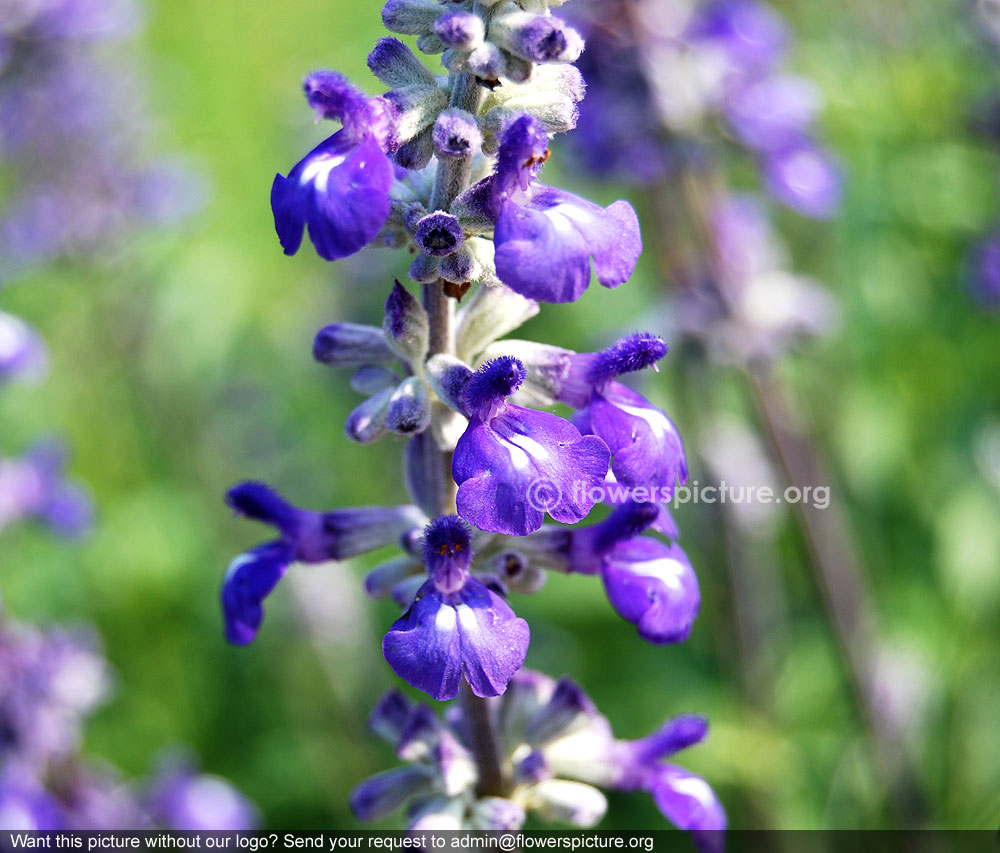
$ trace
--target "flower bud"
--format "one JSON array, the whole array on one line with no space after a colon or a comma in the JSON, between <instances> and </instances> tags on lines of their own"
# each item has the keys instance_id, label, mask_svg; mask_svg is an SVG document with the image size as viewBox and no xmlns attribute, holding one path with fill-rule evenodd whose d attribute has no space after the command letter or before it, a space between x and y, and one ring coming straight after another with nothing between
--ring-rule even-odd
<instances>
[{"instance_id":1,"label":"flower bud","mask_svg":"<svg viewBox=\"0 0 1000 853\"><path fill-rule=\"evenodd\" d=\"M517 11L497 17L490 25L489 39L516 56L532 62L574 62L582 52L584 44L580 35L559 18L547 15L536 15L521 11Z\"/></svg>"},{"instance_id":2,"label":"flower bud","mask_svg":"<svg viewBox=\"0 0 1000 853\"><path fill-rule=\"evenodd\" d=\"M464 415L464 396L465 388L472 373L471 368L455 356L443 353L438 353L426 362L426 373L428 381L438 398L450 408Z\"/></svg>"},{"instance_id":3,"label":"flower bud","mask_svg":"<svg viewBox=\"0 0 1000 853\"><path fill-rule=\"evenodd\" d=\"M426 54L440 54L445 50L445 46L435 32L428 32L419 36L416 43L418 50Z\"/></svg>"},{"instance_id":4,"label":"flower bud","mask_svg":"<svg viewBox=\"0 0 1000 853\"><path fill-rule=\"evenodd\" d=\"M391 364L397 357L388 344L382 331L376 327L352 323L334 323L323 328L316 335L313 347L313 356L319 362L334 366L355 366Z\"/></svg>"},{"instance_id":5,"label":"flower bud","mask_svg":"<svg viewBox=\"0 0 1000 853\"><path fill-rule=\"evenodd\" d=\"M429 768L421 766L405 766L380 773L368 779L355 788L350 797L350 808L360 821L369 821L379 819L386 816L402 805L408 799L419 794L431 792L433 785L433 771Z\"/></svg>"},{"instance_id":6,"label":"flower bud","mask_svg":"<svg viewBox=\"0 0 1000 853\"><path fill-rule=\"evenodd\" d=\"M396 88L416 84L435 86L436 82L434 75L412 51L409 47L397 39L387 37L379 40L369 55L367 61L368 67L379 80L391 88Z\"/></svg>"},{"instance_id":7,"label":"flower bud","mask_svg":"<svg viewBox=\"0 0 1000 853\"><path fill-rule=\"evenodd\" d=\"M389 404L395 389L390 388L382 391L366 400L354 410L349 415L345 424L345 431L347 438L361 444L371 443L382 437L387 431L386 420Z\"/></svg>"},{"instance_id":8,"label":"flower bud","mask_svg":"<svg viewBox=\"0 0 1000 853\"><path fill-rule=\"evenodd\" d=\"M443 12L445 8L432 0L388 0L382 11L382 21L386 28L392 32L408 35L419 35L431 32L433 25Z\"/></svg>"},{"instance_id":9,"label":"flower bud","mask_svg":"<svg viewBox=\"0 0 1000 853\"><path fill-rule=\"evenodd\" d=\"M440 772L445 794L451 796L456 796L473 788L478 778L476 764L468 751L449 730L442 728L434 752L434 760Z\"/></svg>"},{"instance_id":10,"label":"flower bud","mask_svg":"<svg viewBox=\"0 0 1000 853\"><path fill-rule=\"evenodd\" d=\"M485 26L480 16L470 12L458 10L444 13L433 25L433 31L441 40L446 47L464 50L470 50L482 43L485 35Z\"/></svg>"},{"instance_id":11,"label":"flower bud","mask_svg":"<svg viewBox=\"0 0 1000 853\"><path fill-rule=\"evenodd\" d=\"M488 40L473 50L466 59L466 63L470 72L485 80L497 80L506 70L506 61L503 51L496 45Z\"/></svg>"},{"instance_id":12,"label":"flower bud","mask_svg":"<svg viewBox=\"0 0 1000 853\"><path fill-rule=\"evenodd\" d=\"M489 796L480 798L474 804L471 811L471 821L474 829L489 831L516 831L523 827L526 817L523 807L507 799Z\"/></svg>"},{"instance_id":13,"label":"flower bud","mask_svg":"<svg viewBox=\"0 0 1000 853\"><path fill-rule=\"evenodd\" d=\"M427 352L429 341L429 326L426 312L417 300L397 280L385 304L385 314L383 322L383 331L390 347L402 358L412 363L421 363Z\"/></svg>"},{"instance_id":14,"label":"flower bud","mask_svg":"<svg viewBox=\"0 0 1000 853\"><path fill-rule=\"evenodd\" d=\"M410 377L400 384L394 392L390 401L386 418L386 426L390 431L403 435L411 435L426 430L430 423L430 399L427 386L423 379L416 377Z\"/></svg>"},{"instance_id":15,"label":"flower bud","mask_svg":"<svg viewBox=\"0 0 1000 853\"><path fill-rule=\"evenodd\" d=\"M403 143L393 154L393 159L398 166L411 171L419 171L427 166L434 152L432 133L432 127L427 127L411 139Z\"/></svg>"},{"instance_id":16,"label":"flower bud","mask_svg":"<svg viewBox=\"0 0 1000 853\"><path fill-rule=\"evenodd\" d=\"M419 253L414 259L408 271L408 277L416 282L423 283L431 283L436 281L440 278L439 273L440 259L436 257Z\"/></svg>"},{"instance_id":17,"label":"flower bud","mask_svg":"<svg viewBox=\"0 0 1000 853\"><path fill-rule=\"evenodd\" d=\"M385 693L378 701L369 718L369 728L374 732L394 745L397 743L407 721L414 709L413 703L398 689L392 689Z\"/></svg>"},{"instance_id":18,"label":"flower bud","mask_svg":"<svg viewBox=\"0 0 1000 853\"><path fill-rule=\"evenodd\" d=\"M549 779L541 782L529 789L527 801L528 808L537 812L545 820L566 822L584 828L593 826L601 820L607 809L607 800L600 790L582 783L558 779Z\"/></svg>"},{"instance_id":19,"label":"flower bud","mask_svg":"<svg viewBox=\"0 0 1000 853\"><path fill-rule=\"evenodd\" d=\"M435 152L441 159L453 159L472 156L480 151L482 143L482 136L475 118L472 114L460 109L450 109L443 112L437 117L433 130L433 143Z\"/></svg>"},{"instance_id":20,"label":"flower bud","mask_svg":"<svg viewBox=\"0 0 1000 853\"><path fill-rule=\"evenodd\" d=\"M482 273L482 268L475 254L469 245L463 243L455 252L442 259L439 266L439 275L446 281L456 284L465 284L477 280Z\"/></svg>"},{"instance_id":21,"label":"flower bud","mask_svg":"<svg viewBox=\"0 0 1000 853\"><path fill-rule=\"evenodd\" d=\"M448 94L435 83L429 85L422 83L406 85L389 91L383 96L396 109L395 130L397 139L401 142L408 141L432 124L439 113L448 107Z\"/></svg>"}]
</instances>

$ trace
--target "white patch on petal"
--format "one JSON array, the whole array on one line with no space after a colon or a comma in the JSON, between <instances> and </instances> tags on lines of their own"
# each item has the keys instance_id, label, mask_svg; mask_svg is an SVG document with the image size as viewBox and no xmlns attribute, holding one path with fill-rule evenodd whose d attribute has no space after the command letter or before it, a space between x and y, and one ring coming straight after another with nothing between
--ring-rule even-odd
<instances>
[{"instance_id":1,"label":"white patch on petal","mask_svg":"<svg viewBox=\"0 0 1000 853\"><path fill-rule=\"evenodd\" d=\"M461 604L456 607L457 613L457 618L462 630L466 635L479 633L480 627L476 619L475 612L467 605Z\"/></svg>"},{"instance_id":2,"label":"white patch on petal","mask_svg":"<svg viewBox=\"0 0 1000 853\"><path fill-rule=\"evenodd\" d=\"M527 460L533 459L538 461L543 462L549 459L551 454L547 448L538 442L524 435L516 435L516 442L512 436L507 438L508 443L519 449L521 455ZM515 467L521 467L517 461L514 461ZM516 455L512 453L512 460Z\"/></svg>"},{"instance_id":3,"label":"white patch on petal","mask_svg":"<svg viewBox=\"0 0 1000 853\"><path fill-rule=\"evenodd\" d=\"M506 441L509 455L512 463L517 470L522 471L529 470L532 466L532 461L528 454L519 446L507 439Z\"/></svg>"},{"instance_id":4,"label":"white patch on petal","mask_svg":"<svg viewBox=\"0 0 1000 853\"><path fill-rule=\"evenodd\" d=\"M300 178L300 185L305 185L312 182L318 193L326 193L330 172L344 162L346 155L329 155L316 158L306 165Z\"/></svg>"},{"instance_id":5,"label":"white patch on petal","mask_svg":"<svg viewBox=\"0 0 1000 853\"><path fill-rule=\"evenodd\" d=\"M259 555L246 552L237 556L229 565L225 574L225 579L228 580L233 577L240 568L259 559Z\"/></svg>"},{"instance_id":6,"label":"white patch on petal","mask_svg":"<svg viewBox=\"0 0 1000 853\"><path fill-rule=\"evenodd\" d=\"M675 432L666 416L661 412L654 408L639 407L612 401L615 406L624 412L640 419L647 423L653 432L656 439L661 441L668 436L674 436Z\"/></svg>"},{"instance_id":7,"label":"white patch on petal","mask_svg":"<svg viewBox=\"0 0 1000 853\"><path fill-rule=\"evenodd\" d=\"M576 234L580 229L576 226L591 224L595 218L591 212L571 204L562 203L543 212L548 217L556 231L562 235Z\"/></svg>"},{"instance_id":8,"label":"white patch on petal","mask_svg":"<svg viewBox=\"0 0 1000 853\"><path fill-rule=\"evenodd\" d=\"M705 809L714 809L715 798L710 786L703 779L696 777L680 777L670 781L670 788L680 794L692 797Z\"/></svg>"},{"instance_id":9,"label":"white patch on petal","mask_svg":"<svg viewBox=\"0 0 1000 853\"><path fill-rule=\"evenodd\" d=\"M647 577L659 580L669 588L679 590L683 588L681 578L687 567L680 561L669 558L657 559L628 564L628 571L632 574L642 577Z\"/></svg>"},{"instance_id":10,"label":"white patch on petal","mask_svg":"<svg viewBox=\"0 0 1000 853\"><path fill-rule=\"evenodd\" d=\"M449 634L454 633L458 617L454 608L448 605L442 605L437 612L435 619L435 629L438 633Z\"/></svg>"}]
</instances>

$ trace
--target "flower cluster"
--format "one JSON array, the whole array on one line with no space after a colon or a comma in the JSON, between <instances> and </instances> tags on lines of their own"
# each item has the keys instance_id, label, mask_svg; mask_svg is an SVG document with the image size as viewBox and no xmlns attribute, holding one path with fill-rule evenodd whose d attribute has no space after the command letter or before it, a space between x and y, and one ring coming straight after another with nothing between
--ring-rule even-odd
<instances>
[{"instance_id":1,"label":"flower cluster","mask_svg":"<svg viewBox=\"0 0 1000 853\"><path fill-rule=\"evenodd\" d=\"M701 741L707 733L707 722L699 716L682 716L668 721L652 734L635 740L615 739L611 726L580 687L566 677L557 680L524 668L513 677L507 692L488 707L503 744L502 761L510 780L506 791L489 795L477 794L478 773L471 751L469 723L461 708L451 708L441 721L426 704L414 705L398 691L390 691L379 701L370 718L371 729L391 743L406 765L380 774L358 785L351 797L352 810L364 821L384 817L404 805L410 829L439 830L457 829L514 830L522 827L528 813L579 827L592 827L604 816L608 802L600 789L649 792L663 815L679 828L693 831L702 850L721 849L721 832L725 827L724 810L705 780L663 760Z\"/></svg>"},{"instance_id":2,"label":"flower cluster","mask_svg":"<svg viewBox=\"0 0 1000 853\"><path fill-rule=\"evenodd\" d=\"M151 780L140 784L128 783L110 766L90 762L79 753L81 730L86 717L104 701L112 681L109 669L90 633L53 628L45 630L0 619L0 722L4 734L0 746L0 812L5 830L112 829L240 830L252 828L256 824L255 810L243 796L222 779L197 772L187 760L167 759Z\"/></svg>"},{"instance_id":3,"label":"flower cluster","mask_svg":"<svg viewBox=\"0 0 1000 853\"><path fill-rule=\"evenodd\" d=\"M840 196L840 176L830 154L816 141L813 124L820 108L819 94L812 82L781 69L788 42L787 29L778 14L759 0L647 0L627 4L619 0L597 0L578 19L588 38L588 49L580 63L590 91L582 108L575 148L583 162L595 173L624 175L647 184L672 174L680 164L710 158L721 135L752 155L768 191L782 203L804 215L823 219L835 212Z\"/></svg>"},{"instance_id":4,"label":"flower cluster","mask_svg":"<svg viewBox=\"0 0 1000 853\"><path fill-rule=\"evenodd\" d=\"M410 47L394 37L378 41L367 64L388 91L369 97L333 71L315 71L304 78L305 97L320 119L339 120L339 129L272 183L271 202L279 243L288 256L298 253L306 234L319 257L333 261L375 246L410 250L409 276L422 298L398 281L390 288L380 324L333 322L316 333L312 354L322 364L352 369L351 387L365 398L346 420L346 438L366 445L393 435L405 442L403 469L411 504L318 511L296 508L263 483L245 482L228 491L227 502L239 514L274 527L278 536L237 557L226 572L221 594L227 639L238 646L254 640L262 623L264 602L291 564L332 562L394 544L401 552L369 571L364 588L375 598L392 598L404 612L382 638L383 657L397 676L437 700L464 699L445 725L395 694L379 707L376 724L420 765L365 783L352 801L360 818L372 818L415 796L415 824L464 827L519 825L530 807L548 818L590 825L604 814L604 796L586 784L651 791L667 817L687 830L718 830L725 825L722 809L705 783L658 760L705 736L704 722L682 721L634 744L617 740L577 686L523 671L531 630L508 602L512 593L538 593L549 571L600 577L612 608L652 644L678 643L688 637L700 604L699 586L665 505L622 500L602 520L578 528L612 486L653 491L665 501L688 474L682 439L671 418L621 379L654 366L668 352L663 338L646 332L627 335L603 350L581 353L551 344L505 338L541 310L539 304L580 300L593 277L611 289L628 281L642 249L637 215L625 200L604 207L540 181L551 135L574 128L585 85L573 62L582 54L582 36L550 10L556 0L388 0L381 15L390 32L415 38L417 51L440 55L446 74L436 77ZM484 771L489 740L505 744L496 780ZM577 733L582 737L578 766L560 752ZM474 706L493 739L464 721Z\"/></svg>"}]
</instances>

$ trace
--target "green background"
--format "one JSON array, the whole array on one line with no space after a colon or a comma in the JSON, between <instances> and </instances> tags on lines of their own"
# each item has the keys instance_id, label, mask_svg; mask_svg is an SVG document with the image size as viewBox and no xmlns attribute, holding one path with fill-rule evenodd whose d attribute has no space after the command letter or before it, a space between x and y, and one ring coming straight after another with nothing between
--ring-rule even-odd
<instances>
[{"instance_id":1,"label":"green background","mask_svg":"<svg viewBox=\"0 0 1000 853\"><path fill-rule=\"evenodd\" d=\"M270 181L324 136L298 92L302 75L316 67L335 67L376 93L363 59L380 32L379 3L341 0L161 0L150 5L148 30L131 46L143 59L159 124L151 153L180 151L207 189L204 211L181 227L136 239L89 264L62 264L5 291L2 306L39 326L52 348L52 375L39 387L14 387L0 396L5 451L13 452L42 430L64 434L74 450L73 474L91 485L100 511L95 532L78 546L26 526L0 535L4 611L18 620L94 623L117 674L116 695L88 726L86 749L138 777L166 744L190 743L210 771L229 777L256 801L272 828L352 828L346 795L359 780L394 763L390 748L366 734L365 717L380 692L397 682L378 653L380 636L398 613L392 604L364 601L358 582L370 560L293 570L269 601L265 626L254 646L235 650L223 642L216 593L231 556L269 536L262 527L232 519L221 498L227 486L244 478L266 479L299 505L317 508L397 501L402 491L398 440L361 448L343 438L343 419L358 401L343 376L311 361L311 339L321 325L339 319L376 323L389 284L407 262L386 251L328 265L308 251L284 258L274 236L268 201ZM828 100L821 129L846 170L845 205L832 224L779 215L797 269L827 282L843 309L837 333L787 358L780 368L830 461L834 493L848 509L886 645L899 653L884 681L917 697L900 749L911 756L925 797L924 824L995 829L1000 812L1000 532L997 494L976 458L976 438L1000 419L1000 317L969 300L964 284L966 247L997 216L997 157L967 129L979 100L1000 85L1000 67L971 33L969 8L939 0L778 4L797 34L790 67L816 79ZM588 690L622 737L641 736L671 714L698 710L712 718L710 738L678 759L714 784L737 827L869 827L894 825L851 699L802 540L790 516L781 516L768 566L782 593L768 653L741 674L717 515L689 505L677 513L702 586L703 610L688 644L662 648L646 645L611 610L596 579L554 577L540 595L512 601L534 629L528 666L574 677ZM577 305L546 307L524 336L588 350L652 317L667 288L645 259L630 283L613 293L594 285ZM644 388L685 431L711 413L750 411L739 375L718 370L681 398L671 356ZM613 796L605 828L660 827L663 820L645 795ZM629 188L582 184L558 146L545 178L607 203Z\"/></svg>"}]
</instances>

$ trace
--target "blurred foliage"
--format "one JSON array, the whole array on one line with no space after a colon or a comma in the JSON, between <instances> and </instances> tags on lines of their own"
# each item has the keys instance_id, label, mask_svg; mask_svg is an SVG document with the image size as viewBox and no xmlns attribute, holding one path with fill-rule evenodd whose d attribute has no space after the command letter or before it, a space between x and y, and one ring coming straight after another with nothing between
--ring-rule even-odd
<instances>
[{"instance_id":1,"label":"blurred foliage","mask_svg":"<svg viewBox=\"0 0 1000 853\"><path fill-rule=\"evenodd\" d=\"M67 263L5 291L3 305L38 326L53 348L52 376L40 387L14 389L0 396L0 420L11 451L40 431L64 432L74 450L73 474L92 485L100 510L96 534L76 547L29 528L7 531L0 544L4 609L18 618L96 623L118 676L117 696L90 728L88 748L135 775L167 742L188 742L201 753L206 770L228 776L259 803L271 827L350 828L347 794L356 782L395 761L364 729L368 710L382 690L397 682L378 654L379 637L396 614L392 604L367 604L358 591L363 564L296 570L269 601L266 627L253 647L233 650L223 643L216 593L232 555L269 535L261 527L231 519L220 497L231 483L249 477L267 480L300 504L317 508L396 501L402 488L397 441L361 448L344 440L341 424L356 401L345 379L310 360L312 333L335 318L375 322L389 284L406 260L377 252L331 266L308 252L285 259L273 234L268 201L269 181L323 136L298 93L299 78L314 67L337 67L375 92L363 59L381 30L377 2L156 0L145 37L165 149L183 149L208 183L210 204L194 222L125 246L89 269ZM849 509L887 644L902 652L886 675L913 692L903 744L918 768L929 826L995 828L1000 810L1000 503L975 454L976 437L1000 416L1000 318L968 299L963 278L966 247L998 217L997 157L967 129L974 109L1000 82L1000 67L972 33L966 7L939 0L778 4L797 34L794 67L818 80L828 100L823 127L848 176L844 211L832 225L782 215L797 268L830 284L844 309L839 333L787 359L780 369L830 457L836 493ZM539 597L514 601L534 630L527 665L580 680L623 736L638 736L678 711L704 711L712 719L712 735L684 761L716 785L737 827L866 827L891 825L801 538L789 515L767 560L779 592L766 653L741 681L718 517L689 505L678 516L703 589L703 611L688 644L654 649L612 613L595 579L555 577ZM576 305L545 309L523 335L588 350L650 317L665 288L645 260L633 280L614 294L596 286ZM685 430L712 410L754 418L738 378L722 374L682 395L670 364L645 386ZM660 827L663 822L647 797L614 796L607 828ZM551 167L565 183L606 201L627 190L585 185L555 156ZM306 630L306 610L322 628Z\"/></svg>"}]
</instances>

